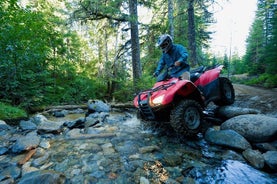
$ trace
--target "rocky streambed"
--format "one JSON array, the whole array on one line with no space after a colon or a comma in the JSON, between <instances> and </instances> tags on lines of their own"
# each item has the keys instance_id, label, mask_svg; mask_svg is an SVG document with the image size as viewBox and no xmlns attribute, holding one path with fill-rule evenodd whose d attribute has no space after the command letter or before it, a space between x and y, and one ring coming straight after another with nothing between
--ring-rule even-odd
<instances>
[{"instance_id":1,"label":"rocky streambed","mask_svg":"<svg viewBox=\"0 0 277 184\"><path fill-rule=\"evenodd\" d=\"M85 112L81 110L69 111L63 111L64 117L57 118L46 114L36 114L27 121L22 121L17 125L8 125L5 121L0 121L0 183L103 183L116 183L120 184L133 183L145 184L150 183L243 183L277 183L277 143L276 139L277 129L277 118L263 115L255 109L232 107L224 107L216 111L218 117L225 118L224 123L220 125L212 124L205 134L201 134L193 140L181 139L173 133L165 130L157 130L145 129L140 121L136 118L135 113L132 109L119 110L115 109L95 108L95 110L85 119Z\"/></svg>"}]
</instances>

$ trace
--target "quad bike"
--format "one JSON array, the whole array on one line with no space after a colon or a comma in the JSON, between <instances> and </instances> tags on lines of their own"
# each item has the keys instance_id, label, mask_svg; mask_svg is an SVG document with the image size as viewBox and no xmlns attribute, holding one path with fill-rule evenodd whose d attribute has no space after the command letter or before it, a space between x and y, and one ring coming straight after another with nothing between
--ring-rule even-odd
<instances>
[{"instance_id":1,"label":"quad bike","mask_svg":"<svg viewBox=\"0 0 277 184\"><path fill-rule=\"evenodd\" d=\"M157 82L154 84L153 88L145 90L136 95L134 99L134 105L138 110L138 118L142 119L146 123L153 123L154 121L158 123L169 124L176 133L188 137L192 137L199 133L202 129L205 109L210 102L212 102L216 105L221 106L230 105L234 103L235 98L235 94L233 86L230 80L224 77L220 77L220 74L223 68L223 65L219 65L214 67L208 68L202 66L191 71L190 76L190 80L183 80L179 78L174 78L170 77L170 69L169 69L157 78Z\"/></svg>"}]
</instances>

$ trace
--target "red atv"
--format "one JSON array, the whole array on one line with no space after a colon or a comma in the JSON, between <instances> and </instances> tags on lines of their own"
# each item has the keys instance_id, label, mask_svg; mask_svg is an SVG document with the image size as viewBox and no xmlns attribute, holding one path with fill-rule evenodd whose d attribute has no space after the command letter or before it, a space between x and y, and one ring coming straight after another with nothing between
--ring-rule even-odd
<instances>
[{"instance_id":1,"label":"red atv","mask_svg":"<svg viewBox=\"0 0 277 184\"><path fill-rule=\"evenodd\" d=\"M233 86L229 79L224 77L219 76L224 66L220 65L211 68L207 68L202 66L196 69L191 71L191 80L182 80L178 78L171 78L169 69L164 74L159 76L158 79L153 88L140 92L134 99L134 104L138 111L138 117L144 120L144 123L151 123L155 122L168 124L179 134L189 137L195 136L198 132L199 133L204 122L204 110L210 102L220 106L230 105L234 103L235 95Z\"/></svg>"}]
</instances>

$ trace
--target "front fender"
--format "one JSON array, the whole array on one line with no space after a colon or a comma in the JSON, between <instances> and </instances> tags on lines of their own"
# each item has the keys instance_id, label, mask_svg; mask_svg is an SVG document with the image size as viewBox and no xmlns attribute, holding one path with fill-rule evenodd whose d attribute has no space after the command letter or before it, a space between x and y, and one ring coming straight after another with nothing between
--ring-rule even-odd
<instances>
[{"instance_id":1,"label":"front fender","mask_svg":"<svg viewBox=\"0 0 277 184\"><path fill-rule=\"evenodd\" d=\"M201 95L197 87L191 81L187 80L183 80L176 79L174 80L170 81L174 83L173 85L166 89L157 91L157 92L152 93L152 94L149 101L151 103L149 103L151 107L156 107L167 106L173 103L175 99L175 97L182 97L187 98L192 97L194 98L202 104L203 104L202 101Z\"/></svg>"}]
</instances>

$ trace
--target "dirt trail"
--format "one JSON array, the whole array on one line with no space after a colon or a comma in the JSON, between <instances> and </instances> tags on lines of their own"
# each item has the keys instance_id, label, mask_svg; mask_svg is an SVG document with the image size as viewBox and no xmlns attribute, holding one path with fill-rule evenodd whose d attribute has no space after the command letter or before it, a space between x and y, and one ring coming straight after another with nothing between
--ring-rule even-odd
<instances>
[{"instance_id":1,"label":"dirt trail","mask_svg":"<svg viewBox=\"0 0 277 184\"><path fill-rule=\"evenodd\" d=\"M272 89L268 89L259 87L256 87L239 84L233 84L234 86L236 97L235 105L241 107L245 107L257 109L261 111L261 113L270 115L276 117L277 117L277 88Z\"/></svg>"}]
</instances>

